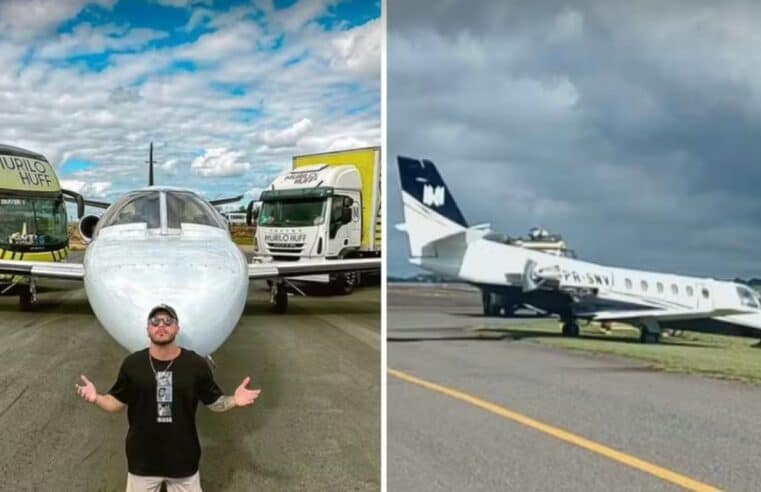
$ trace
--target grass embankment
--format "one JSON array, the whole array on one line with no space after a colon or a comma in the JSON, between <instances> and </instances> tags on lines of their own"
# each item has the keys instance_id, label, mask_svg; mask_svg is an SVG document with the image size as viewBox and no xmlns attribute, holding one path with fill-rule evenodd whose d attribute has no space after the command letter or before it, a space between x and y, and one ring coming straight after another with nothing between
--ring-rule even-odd
<instances>
[{"instance_id":1,"label":"grass embankment","mask_svg":"<svg viewBox=\"0 0 761 492\"><path fill-rule=\"evenodd\" d=\"M474 327L474 331L487 335L502 335L508 338L521 339L529 338L544 345L600 354L607 354L627 357L646 362L650 367L660 370L693 374L701 374L724 379L740 380L761 385L761 348L755 347L759 340L735 337L687 332L674 336L663 336L660 344L640 344L638 330L622 325L615 325L610 335L603 333L597 324L581 325L581 336L577 338L566 338L561 336L559 322L552 320L536 323L516 324L504 329Z\"/></svg>"}]
</instances>

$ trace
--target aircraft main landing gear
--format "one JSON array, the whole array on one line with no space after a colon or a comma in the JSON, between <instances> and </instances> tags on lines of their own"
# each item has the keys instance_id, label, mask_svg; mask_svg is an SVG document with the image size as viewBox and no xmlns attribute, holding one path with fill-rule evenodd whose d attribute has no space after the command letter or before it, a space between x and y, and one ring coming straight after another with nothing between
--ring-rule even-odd
<instances>
[{"instance_id":1,"label":"aircraft main landing gear","mask_svg":"<svg viewBox=\"0 0 761 492\"><path fill-rule=\"evenodd\" d=\"M652 344L660 342L661 333L661 329L659 325L656 321L652 320L647 320L642 323L640 327L640 342L646 344Z\"/></svg>"},{"instance_id":2,"label":"aircraft main landing gear","mask_svg":"<svg viewBox=\"0 0 761 492\"><path fill-rule=\"evenodd\" d=\"M508 296L491 291L482 291L482 304L484 316L490 316L513 317L515 314L515 305L511 301L512 299Z\"/></svg>"},{"instance_id":3,"label":"aircraft main landing gear","mask_svg":"<svg viewBox=\"0 0 761 492\"><path fill-rule=\"evenodd\" d=\"M280 280L274 280L270 287L270 303L273 307L274 313L283 314L286 312L288 304L288 296L285 284Z\"/></svg>"},{"instance_id":4,"label":"aircraft main landing gear","mask_svg":"<svg viewBox=\"0 0 761 492\"><path fill-rule=\"evenodd\" d=\"M27 291L24 285L20 286L22 291L19 296L19 300L20 306L21 311L30 311L34 309L38 302L38 298L36 288L35 280L31 280Z\"/></svg>"},{"instance_id":5,"label":"aircraft main landing gear","mask_svg":"<svg viewBox=\"0 0 761 492\"><path fill-rule=\"evenodd\" d=\"M568 320L564 320L562 327L562 335L565 337L578 337L580 332L578 324L572 319Z\"/></svg>"},{"instance_id":6,"label":"aircraft main landing gear","mask_svg":"<svg viewBox=\"0 0 761 492\"><path fill-rule=\"evenodd\" d=\"M482 291L482 300L483 312L484 316L497 316L499 313L499 305L495 301L494 297L496 297L494 294L488 291Z\"/></svg>"}]
</instances>

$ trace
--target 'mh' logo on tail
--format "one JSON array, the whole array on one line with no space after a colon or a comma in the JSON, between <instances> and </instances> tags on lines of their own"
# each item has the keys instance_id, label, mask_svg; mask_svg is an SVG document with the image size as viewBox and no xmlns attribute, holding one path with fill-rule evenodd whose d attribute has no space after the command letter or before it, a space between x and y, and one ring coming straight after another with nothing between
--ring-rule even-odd
<instances>
[{"instance_id":1,"label":"'mh' logo on tail","mask_svg":"<svg viewBox=\"0 0 761 492\"><path fill-rule=\"evenodd\" d=\"M454 225L462 227L468 227L464 218L451 194L449 189L442 179L433 162L406 157L398 156L398 162L402 189L410 198L429 210L450 221Z\"/></svg>"},{"instance_id":2,"label":"'mh' logo on tail","mask_svg":"<svg viewBox=\"0 0 761 492\"><path fill-rule=\"evenodd\" d=\"M423 203L428 206L439 207L443 206L445 203L445 188L442 186L438 186L424 185L423 194Z\"/></svg>"}]
</instances>

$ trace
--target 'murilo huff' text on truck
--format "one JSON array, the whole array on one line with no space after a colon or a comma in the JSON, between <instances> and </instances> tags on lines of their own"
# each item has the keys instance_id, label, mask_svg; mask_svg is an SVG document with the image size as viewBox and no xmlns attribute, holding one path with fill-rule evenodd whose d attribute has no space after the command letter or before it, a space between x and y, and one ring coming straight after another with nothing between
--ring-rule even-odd
<instances>
[{"instance_id":1,"label":"'murilo huff' text on truck","mask_svg":"<svg viewBox=\"0 0 761 492\"><path fill-rule=\"evenodd\" d=\"M381 255L381 173L380 148L373 147L316 154L295 156L291 170L279 176L260 196L260 207L255 210L253 201L249 205L249 222L256 220L254 262L282 261L318 261L322 259L377 257ZM327 282L334 293L349 294L360 280L359 272L297 278L303 280ZM287 307L287 296L285 280L272 283L271 300L277 312L284 312Z\"/></svg>"}]
</instances>

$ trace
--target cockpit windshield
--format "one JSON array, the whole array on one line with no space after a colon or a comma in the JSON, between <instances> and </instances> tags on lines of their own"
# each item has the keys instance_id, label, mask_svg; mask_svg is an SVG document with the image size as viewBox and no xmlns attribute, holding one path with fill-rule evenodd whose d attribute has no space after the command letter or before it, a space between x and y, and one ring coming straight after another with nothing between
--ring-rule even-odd
<instances>
[{"instance_id":1,"label":"cockpit windshield","mask_svg":"<svg viewBox=\"0 0 761 492\"><path fill-rule=\"evenodd\" d=\"M167 215L167 224L168 228L180 228L182 223L203 225L222 228L226 227L223 220L213 208L195 194L190 192L174 191L166 191Z\"/></svg>"},{"instance_id":2,"label":"cockpit windshield","mask_svg":"<svg viewBox=\"0 0 761 492\"><path fill-rule=\"evenodd\" d=\"M759 302L756 296L750 288L743 286L738 285L736 288L742 305L748 307L755 308L759 308Z\"/></svg>"},{"instance_id":3,"label":"cockpit windshield","mask_svg":"<svg viewBox=\"0 0 761 492\"><path fill-rule=\"evenodd\" d=\"M111 211L110 209L100 221L99 228L117 225L139 223L145 223L147 228L152 229L161 227L160 211L160 195L158 191L142 191L128 194L121 200L113 205Z\"/></svg>"},{"instance_id":4,"label":"cockpit windshield","mask_svg":"<svg viewBox=\"0 0 761 492\"><path fill-rule=\"evenodd\" d=\"M170 229L180 229L182 224L196 224L222 228L227 228L224 220L210 205L192 192L184 191L171 191L150 190L130 193L119 201L113 204L99 222L99 229L116 225L145 223L148 229L157 229L162 227L162 220L166 220L166 227ZM166 200L166 218L162 217L162 194Z\"/></svg>"}]
</instances>

